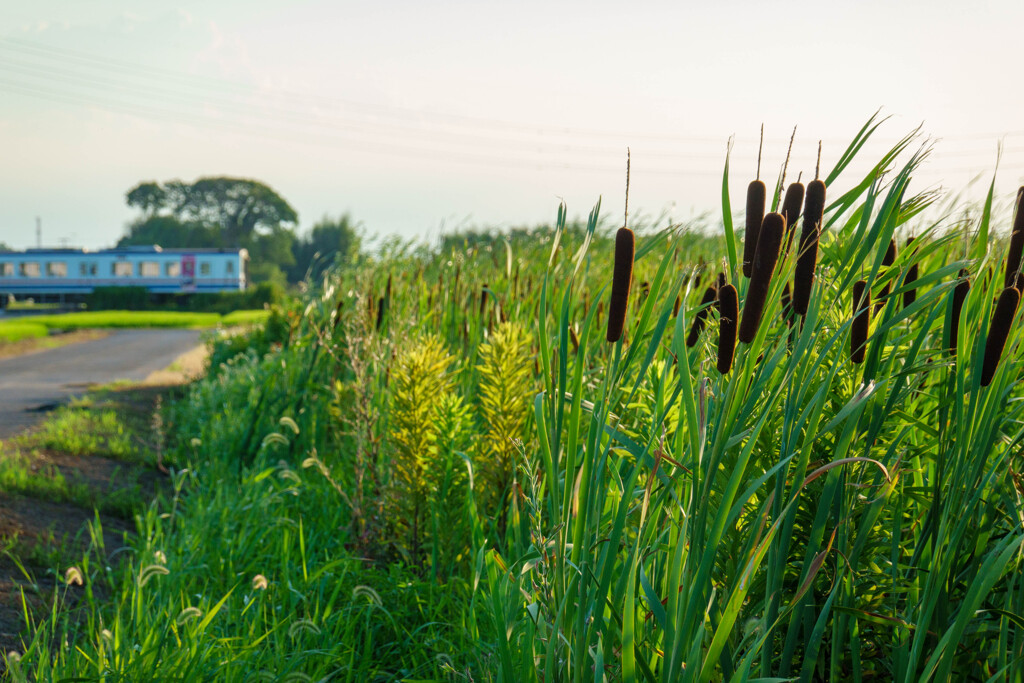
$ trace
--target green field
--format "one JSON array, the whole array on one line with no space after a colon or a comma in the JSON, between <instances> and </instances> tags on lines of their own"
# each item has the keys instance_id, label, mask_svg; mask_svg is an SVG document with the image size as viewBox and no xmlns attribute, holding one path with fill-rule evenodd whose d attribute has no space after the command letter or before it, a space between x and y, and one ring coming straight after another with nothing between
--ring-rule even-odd
<instances>
[{"instance_id":1,"label":"green field","mask_svg":"<svg viewBox=\"0 0 1024 683\"><path fill-rule=\"evenodd\" d=\"M228 326L252 324L264 321L270 312L262 310L236 311L222 316L216 313L125 311L78 312L50 315L42 315L0 321L0 339L10 341L23 329L43 332L33 336L44 336L48 330L64 330L122 328L195 328L204 329L224 325Z\"/></svg>"},{"instance_id":2,"label":"green field","mask_svg":"<svg viewBox=\"0 0 1024 683\"><path fill-rule=\"evenodd\" d=\"M173 492L138 516L138 540L113 568L98 548L80 562L89 598L33 627L15 667L39 680L332 680L615 681L1022 680L1024 676L1024 389L1016 382L1024 355L1017 303L1024 218L1008 244L1009 220L992 220L992 195L979 211L927 211L940 197L910 182L922 159L910 134L864 176L850 176L850 162L876 127L864 127L834 168L823 168L823 219L782 227L777 216L749 221L732 207L747 205L724 173L720 232L678 224L627 234L598 228L599 205L586 224L569 224L562 206L555 225L501 235L478 233L448 238L436 250L400 248L367 257L271 317L241 354L219 363L167 413ZM765 211L779 210L783 188L768 185ZM814 184L809 182L804 217L813 216ZM238 340L218 339L219 349L244 349Z\"/></svg>"},{"instance_id":3,"label":"green field","mask_svg":"<svg viewBox=\"0 0 1024 683\"><path fill-rule=\"evenodd\" d=\"M13 321L4 321L0 322L0 341L7 342L12 342L24 339L39 338L49 335L49 328L43 324L21 320L15 320Z\"/></svg>"}]
</instances>

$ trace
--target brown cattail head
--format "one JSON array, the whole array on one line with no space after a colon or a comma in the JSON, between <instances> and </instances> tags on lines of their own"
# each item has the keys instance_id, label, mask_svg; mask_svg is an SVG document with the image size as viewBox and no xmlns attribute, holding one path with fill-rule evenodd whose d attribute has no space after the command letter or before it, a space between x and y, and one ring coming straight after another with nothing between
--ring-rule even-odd
<instances>
[{"instance_id":1,"label":"brown cattail head","mask_svg":"<svg viewBox=\"0 0 1024 683\"><path fill-rule=\"evenodd\" d=\"M863 363L868 335L870 315L870 293L865 280L857 280L853 286L853 320L851 330L851 361L858 364Z\"/></svg>"},{"instance_id":2,"label":"brown cattail head","mask_svg":"<svg viewBox=\"0 0 1024 683\"><path fill-rule=\"evenodd\" d=\"M579 339L573 325L570 325L568 329L569 329L570 341L572 345L574 353L577 353L579 349L580 343Z\"/></svg>"},{"instance_id":3,"label":"brown cattail head","mask_svg":"<svg viewBox=\"0 0 1024 683\"><path fill-rule=\"evenodd\" d=\"M796 225L803 203L805 191L804 185L800 182L790 183L786 190L781 212L786 221L787 231L786 254L791 247Z\"/></svg>"},{"instance_id":4,"label":"brown cattail head","mask_svg":"<svg viewBox=\"0 0 1024 683\"><path fill-rule=\"evenodd\" d=\"M488 292L487 288L488 286L485 282L481 289L479 308L479 314L482 316L484 313L486 308L488 296Z\"/></svg>"},{"instance_id":5,"label":"brown cattail head","mask_svg":"<svg viewBox=\"0 0 1024 683\"><path fill-rule=\"evenodd\" d=\"M1015 208L1015 214L1007 252L1004 282L1004 287L1014 287L1020 290L1024 280L1021 275L1021 262L1024 251L1024 209L1024 186L1018 190Z\"/></svg>"},{"instance_id":6,"label":"brown cattail head","mask_svg":"<svg viewBox=\"0 0 1024 683\"><path fill-rule=\"evenodd\" d=\"M981 386L988 386L992 380L996 371L1012 326L1012 323L1020 301L1020 292L1012 287L1004 288L996 304L986 344L981 380Z\"/></svg>"},{"instance_id":7,"label":"brown cattail head","mask_svg":"<svg viewBox=\"0 0 1024 683\"><path fill-rule=\"evenodd\" d=\"M800 316L806 315L808 308L816 268L818 247L826 196L826 187L824 182L816 179L807 186L798 256L795 272L793 295L793 309Z\"/></svg>"},{"instance_id":8,"label":"brown cattail head","mask_svg":"<svg viewBox=\"0 0 1024 683\"><path fill-rule=\"evenodd\" d=\"M341 321L342 309L343 309L344 299L339 298L335 311L335 316L332 327L332 330L337 328L337 327Z\"/></svg>"},{"instance_id":9,"label":"brown cattail head","mask_svg":"<svg viewBox=\"0 0 1024 683\"><path fill-rule=\"evenodd\" d=\"M391 298L392 284L392 276L389 272L388 278L386 284L385 294L384 296L389 302Z\"/></svg>"},{"instance_id":10,"label":"brown cattail head","mask_svg":"<svg viewBox=\"0 0 1024 683\"><path fill-rule=\"evenodd\" d=\"M918 265L919 264L915 263L910 266L904 279L905 290L903 294L903 305L905 309L916 301L916 288L911 285L918 279L919 272ZM914 241L915 237L908 237L906 245L909 249Z\"/></svg>"},{"instance_id":11,"label":"brown cattail head","mask_svg":"<svg viewBox=\"0 0 1024 683\"><path fill-rule=\"evenodd\" d=\"M677 295L674 303L672 317L675 318L679 315L678 314L681 302L681 299L679 295Z\"/></svg>"},{"instance_id":12,"label":"brown cattail head","mask_svg":"<svg viewBox=\"0 0 1024 683\"><path fill-rule=\"evenodd\" d=\"M621 337L624 328L630 288L635 250L635 240L634 233L627 226L617 230L616 239L613 278L611 295L609 305L609 314L606 340L611 343L617 342Z\"/></svg>"},{"instance_id":13,"label":"brown cattail head","mask_svg":"<svg viewBox=\"0 0 1024 683\"><path fill-rule=\"evenodd\" d=\"M744 304L743 315L739 330L739 341L749 344L753 341L759 328L772 277L778 260L786 228L784 219L781 214L772 212L766 215L763 222L754 259L750 283Z\"/></svg>"},{"instance_id":14,"label":"brown cattail head","mask_svg":"<svg viewBox=\"0 0 1024 683\"><path fill-rule=\"evenodd\" d=\"M742 268L744 276L750 278L760 231L764 216L766 197L766 187L763 181L755 180L748 185L746 204L746 222L743 263Z\"/></svg>"},{"instance_id":15,"label":"brown cattail head","mask_svg":"<svg viewBox=\"0 0 1024 683\"><path fill-rule=\"evenodd\" d=\"M882 267L888 269L895 261L897 254L897 248L894 239L891 239L888 245L882 261ZM888 282L880 292L878 299L875 304L875 314L884 306L890 291L890 285Z\"/></svg>"},{"instance_id":16,"label":"brown cattail head","mask_svg":"<svg viewBox=\"0 0 1024 683\"><path fill-rule=\"evenodd\" d=\"M784 286L781 298L782 315L783 321L792 326L793 319L792 300L791 290L789 282L787 281Z\"/></svg>"},{"instance_id":17,"label":"brown cattail head","mask_svg":"<svg viewBox=\"0 0 1024 683\"><path fill-rule=\"evenodd\" d=\"M708 287L705 291L702 297L699 308L696 313L687 337L686 343L688 347L693 347L696 343L703 329L710 307L714 302L718 293L714 287Z\"/></svg>"},{"instance_id":18,"label":"brown cattail head","mask_svg":"<svg viewBox=\"0 0 1024 683\"><path fill-rule=\"evenodd\" d=\"M718 290L718 306L720 313L720 333L718 345L717 370L723 375L728 373L731 369L735 352L737 328L739 315L738 296L736 289L733 285L728 284Z\"/></svg>"},{"instance_id":19,"label":"brown cattail head","mask_svg":"<svg viewBox=\"0 0 1024 683\"><path fill-rule=\"evenodd\" d=\"M951 321L950 326L950 353L955 356L957 351L959 323L962 309L965 300L970 290L970 282L968 278L968 271L961 269L959 273L960 282L955 287L952 294Z\"/></svg>"},{"instance_id":20,"label":"brown cattail head","mask_svg":"<svg viewBox=\"0 0 1024 683\"><path fill-rule=\"evenodd\" d=\"M381 297L378 301L377 311L376 318L376 330L380 330L382 326L384 318L385 308L385 298Z\"/></svg>"},{"instance_id":21,"label":"brown cattail head","mask_svg":"<svg viewBox=\"0 0 1024 683\"><path fill-rule=\"evenodd\" d=\"M715 285L716 289L720 289L726 285L727 283L726 277L724 272L719 271Z\"/></svg>"}]
</instances>

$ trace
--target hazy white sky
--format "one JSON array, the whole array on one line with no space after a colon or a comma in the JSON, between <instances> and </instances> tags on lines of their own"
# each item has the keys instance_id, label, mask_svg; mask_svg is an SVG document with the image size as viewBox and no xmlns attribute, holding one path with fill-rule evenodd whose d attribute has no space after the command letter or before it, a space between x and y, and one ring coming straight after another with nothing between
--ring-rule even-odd
<instances>
[{"instance_id":1,"label":"hazy white sky","mask_svg":"<svg viewBox=\"0 0 1024 683\"><path fill-rule=\"evenodd\" d=\"M790 173L812 175L818 139L824 140L823 167L829 169L858 128L879 106L890 115L868 157L923 122L925 133L941 140L917 185L961 189L972 176L994 169L997 142L1005 142L997 189L1006 197L1024 178L1024 92L1019 83L1024 2L864 1L839 3L733 2L500 2L144 2L36 0L0 6L0 240L18 248L34 245L35 216L41 216L45 244L112 245L135 214L124 205L124 193L141 180L195 179L204 175L243 175L268 183L296 208L304 230L323 215L348 212L371 232L417 236L468 223L507 226L554 219L560 197L573 215L585 216L599 195L616 222L622 211L626 146L632 149L631 211L680 219L718 207L726 140L735 134L732 181L735 206L755 171L759 125L767 130L762 177L771 182L779 170L794 124L798 127Z\"/></svg>"}]
</instances>

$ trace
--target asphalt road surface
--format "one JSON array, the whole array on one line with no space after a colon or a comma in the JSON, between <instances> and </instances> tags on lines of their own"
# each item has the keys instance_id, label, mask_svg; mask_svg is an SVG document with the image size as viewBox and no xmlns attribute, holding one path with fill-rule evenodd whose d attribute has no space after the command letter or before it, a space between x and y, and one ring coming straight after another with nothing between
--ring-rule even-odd
<instances>
[{"instance_id":1,"label":"asphalt road surface","mask_svg":"<svg viewBox=\"0 0 1024 683\"><path fill-rule=\"evenodd\" d=\"M153 372L164 369L199 344L200 332L195 330L167 329L117 330L103 338L64 346L40 352L0 360L0 439L9 438L40 420L47 410L85 392L91 384L112 382L118 380L142 381Z\"/></svg>"}]
</instances>

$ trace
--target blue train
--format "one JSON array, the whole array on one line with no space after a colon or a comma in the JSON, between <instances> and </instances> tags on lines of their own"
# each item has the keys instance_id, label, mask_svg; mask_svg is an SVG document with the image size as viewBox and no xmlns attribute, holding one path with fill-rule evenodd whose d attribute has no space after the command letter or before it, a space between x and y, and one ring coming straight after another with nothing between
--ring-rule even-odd
<instances>
[{"instance_id":1,"label":"blue train","mask_svg":"<svg viewBox=\"0 0 1024 683\"><path fill-rule=\"evenodd\" d=\"M144 287L153 295L168 295L188 293L237 291L246 289L248 251L240 248L206 249L166 249L154 245L125 247L95 251L76 248L43 248L14 252L0 252L0 307L11 297L18 299L32 298L38 301L76 300L92 292L98 287Z\"/></svg>"}]
</instances>

